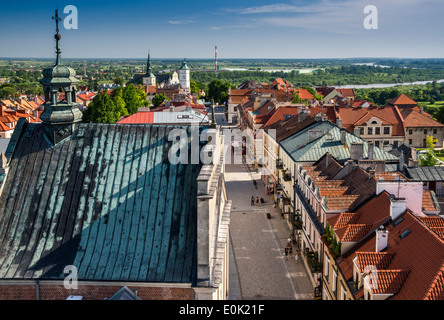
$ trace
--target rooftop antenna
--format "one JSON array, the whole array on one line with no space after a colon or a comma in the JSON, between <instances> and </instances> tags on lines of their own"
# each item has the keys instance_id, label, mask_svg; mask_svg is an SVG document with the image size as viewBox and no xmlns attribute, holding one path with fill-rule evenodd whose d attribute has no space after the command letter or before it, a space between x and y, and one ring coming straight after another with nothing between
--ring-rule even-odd
<instances>
[{"instance_id":1,"label":"rooftop antenna","mask_svg":"<svg viewBox=\"0 0 444 320\"><path fill-rule=\"evenodd\" d=\"M217 44L215 47L215 70L217 71L218 70L217 55Z\"/></svg>"}]
</instances>

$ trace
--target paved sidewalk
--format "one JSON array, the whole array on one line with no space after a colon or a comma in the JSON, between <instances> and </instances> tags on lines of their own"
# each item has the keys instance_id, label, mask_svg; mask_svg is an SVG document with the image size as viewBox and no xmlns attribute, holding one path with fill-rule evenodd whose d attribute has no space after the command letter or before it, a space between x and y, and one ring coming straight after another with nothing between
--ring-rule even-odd
<instances>
[{"instance_id":1,"label":"paved sidewalk","mask_svg":"<svg viewBox=\"0 0 444 320\"><path fill-rule=\"evenodd\" d=\"M252 177L260 179L257 175L251 174L245 165L226 165L226 184L228 199L232 200L232 207L230 227L231 248L230 265L230 291L229 300L246 299L254 300L261 299L271 300L276 299L282 300L295 299L313 299L313 288L309 279L304 265L301 259L297 264L293 256L285 260L284 249L290 234L290 230L286 222L272 205L273 201L271 197L266 195L264 183L260 180L256 180L256 186L252 181ZM257 206L251 206L251 196L263 198L266 202ZM266 213L271 213L272 218L267 220Z\"/></svg>"}]
</instances>

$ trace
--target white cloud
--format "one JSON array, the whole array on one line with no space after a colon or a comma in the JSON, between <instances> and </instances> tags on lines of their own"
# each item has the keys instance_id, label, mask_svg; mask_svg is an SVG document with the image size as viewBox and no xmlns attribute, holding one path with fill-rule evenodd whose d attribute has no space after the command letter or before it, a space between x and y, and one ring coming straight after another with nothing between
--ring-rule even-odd
<instances>
[{"instance_id":1,"label":"white cloud","mask_svg":"<svg viewBox=\"0 0 444 320\"><path fill-rule=\"evenodd\" d=\"M185 24L196 23L197 21L193 19L189 19L187 20L168 20L168 23L175 25L180 25Z\"/></svg>"}]
</instances>

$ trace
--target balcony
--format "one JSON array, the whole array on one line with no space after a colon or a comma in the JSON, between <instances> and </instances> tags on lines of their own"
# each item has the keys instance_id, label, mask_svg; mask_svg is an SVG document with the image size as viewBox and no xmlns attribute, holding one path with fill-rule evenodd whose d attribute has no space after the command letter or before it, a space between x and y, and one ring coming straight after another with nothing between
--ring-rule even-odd
<instances>
[{"instance_id":1,"label":"balcony","mask_svg":"<svg viewBox=\"0 0 444 320\"><path fill-rule=\"evenodd\" d=\"M284 169L284 167L283 163L281 159L277 159L276 162L276 167L279 171L280 170Z\"/></svg>"},{"instance_id":2,"label":"balcony","mask_svg":"<svg viewBox=\"0 0 444 320\"><path fill-rule=\"evenodd\" d=\"M309 217L310 218L318 233L318 234L322 236L325 230L323 224L318 220L316 212L313 209L306 198L303 192L297 184L294 184L294 190L296 193Z\"/></svg>"},{"instance_id":3,"label":"balcony","mask_svg":"<svg viewBox=\"0 0 444 320\"><path fill-rule=\"evenodd\" d=\"M285 172L283 175L283 177L282 177L284 181L291 181L291 176L290 174Z\"/></svg>"}]
</instances>

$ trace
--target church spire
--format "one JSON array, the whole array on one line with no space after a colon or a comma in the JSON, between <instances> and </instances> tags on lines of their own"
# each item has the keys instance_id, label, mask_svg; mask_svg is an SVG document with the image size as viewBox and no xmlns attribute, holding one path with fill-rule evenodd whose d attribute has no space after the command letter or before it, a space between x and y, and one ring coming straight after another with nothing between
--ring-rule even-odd
<instances>
[{"instance_id":1,"label":"church spire","mask_svg":"<svg viewBox=\"0 0 444 320\"><path fill-rule=\"evenodd\" d=\"M152 70L150 54L150 52L148 52L147 64L146 75L146 76L150 77L154 77Z\"/></svg>"},{"instance_id":2,"label":"church spire","mask_svg":"<svg viewBox=\"0 0 444 320\"><path fill-rule=\"evenodd\" d=\"M61 63L61 54L60 41L61 37L58 24L61 20L58 16L58 12L56 9L55 14L52 18L56 23L56 33L54 37L56 40L56 62L54 66L44 69L42 73L44 78L39 81L43 86L43 90L45 94L44 110L40 117L45 127L45 133L51 142L55 145L72 134L76 124L82 120L82 113L79 108L76 95L78 79L77 80L75 70Z\"/></svg>"},{"instance_id":3,"label":"church spire","mask_svg":"<svg viewBox=\"0 0 444 320\"><path fill-rule=\"evenodd\" d=\"M59 28L58 24L61 20L62 19L58 17L58 11L56 8L55 12L55 16L52 17L53 21L54 19L56 23L56 33L54 37L56 40L56 66L59 65L61 65L61 47L60 42L61 36L59 32Z\"/></svg>"}]
</instances>

